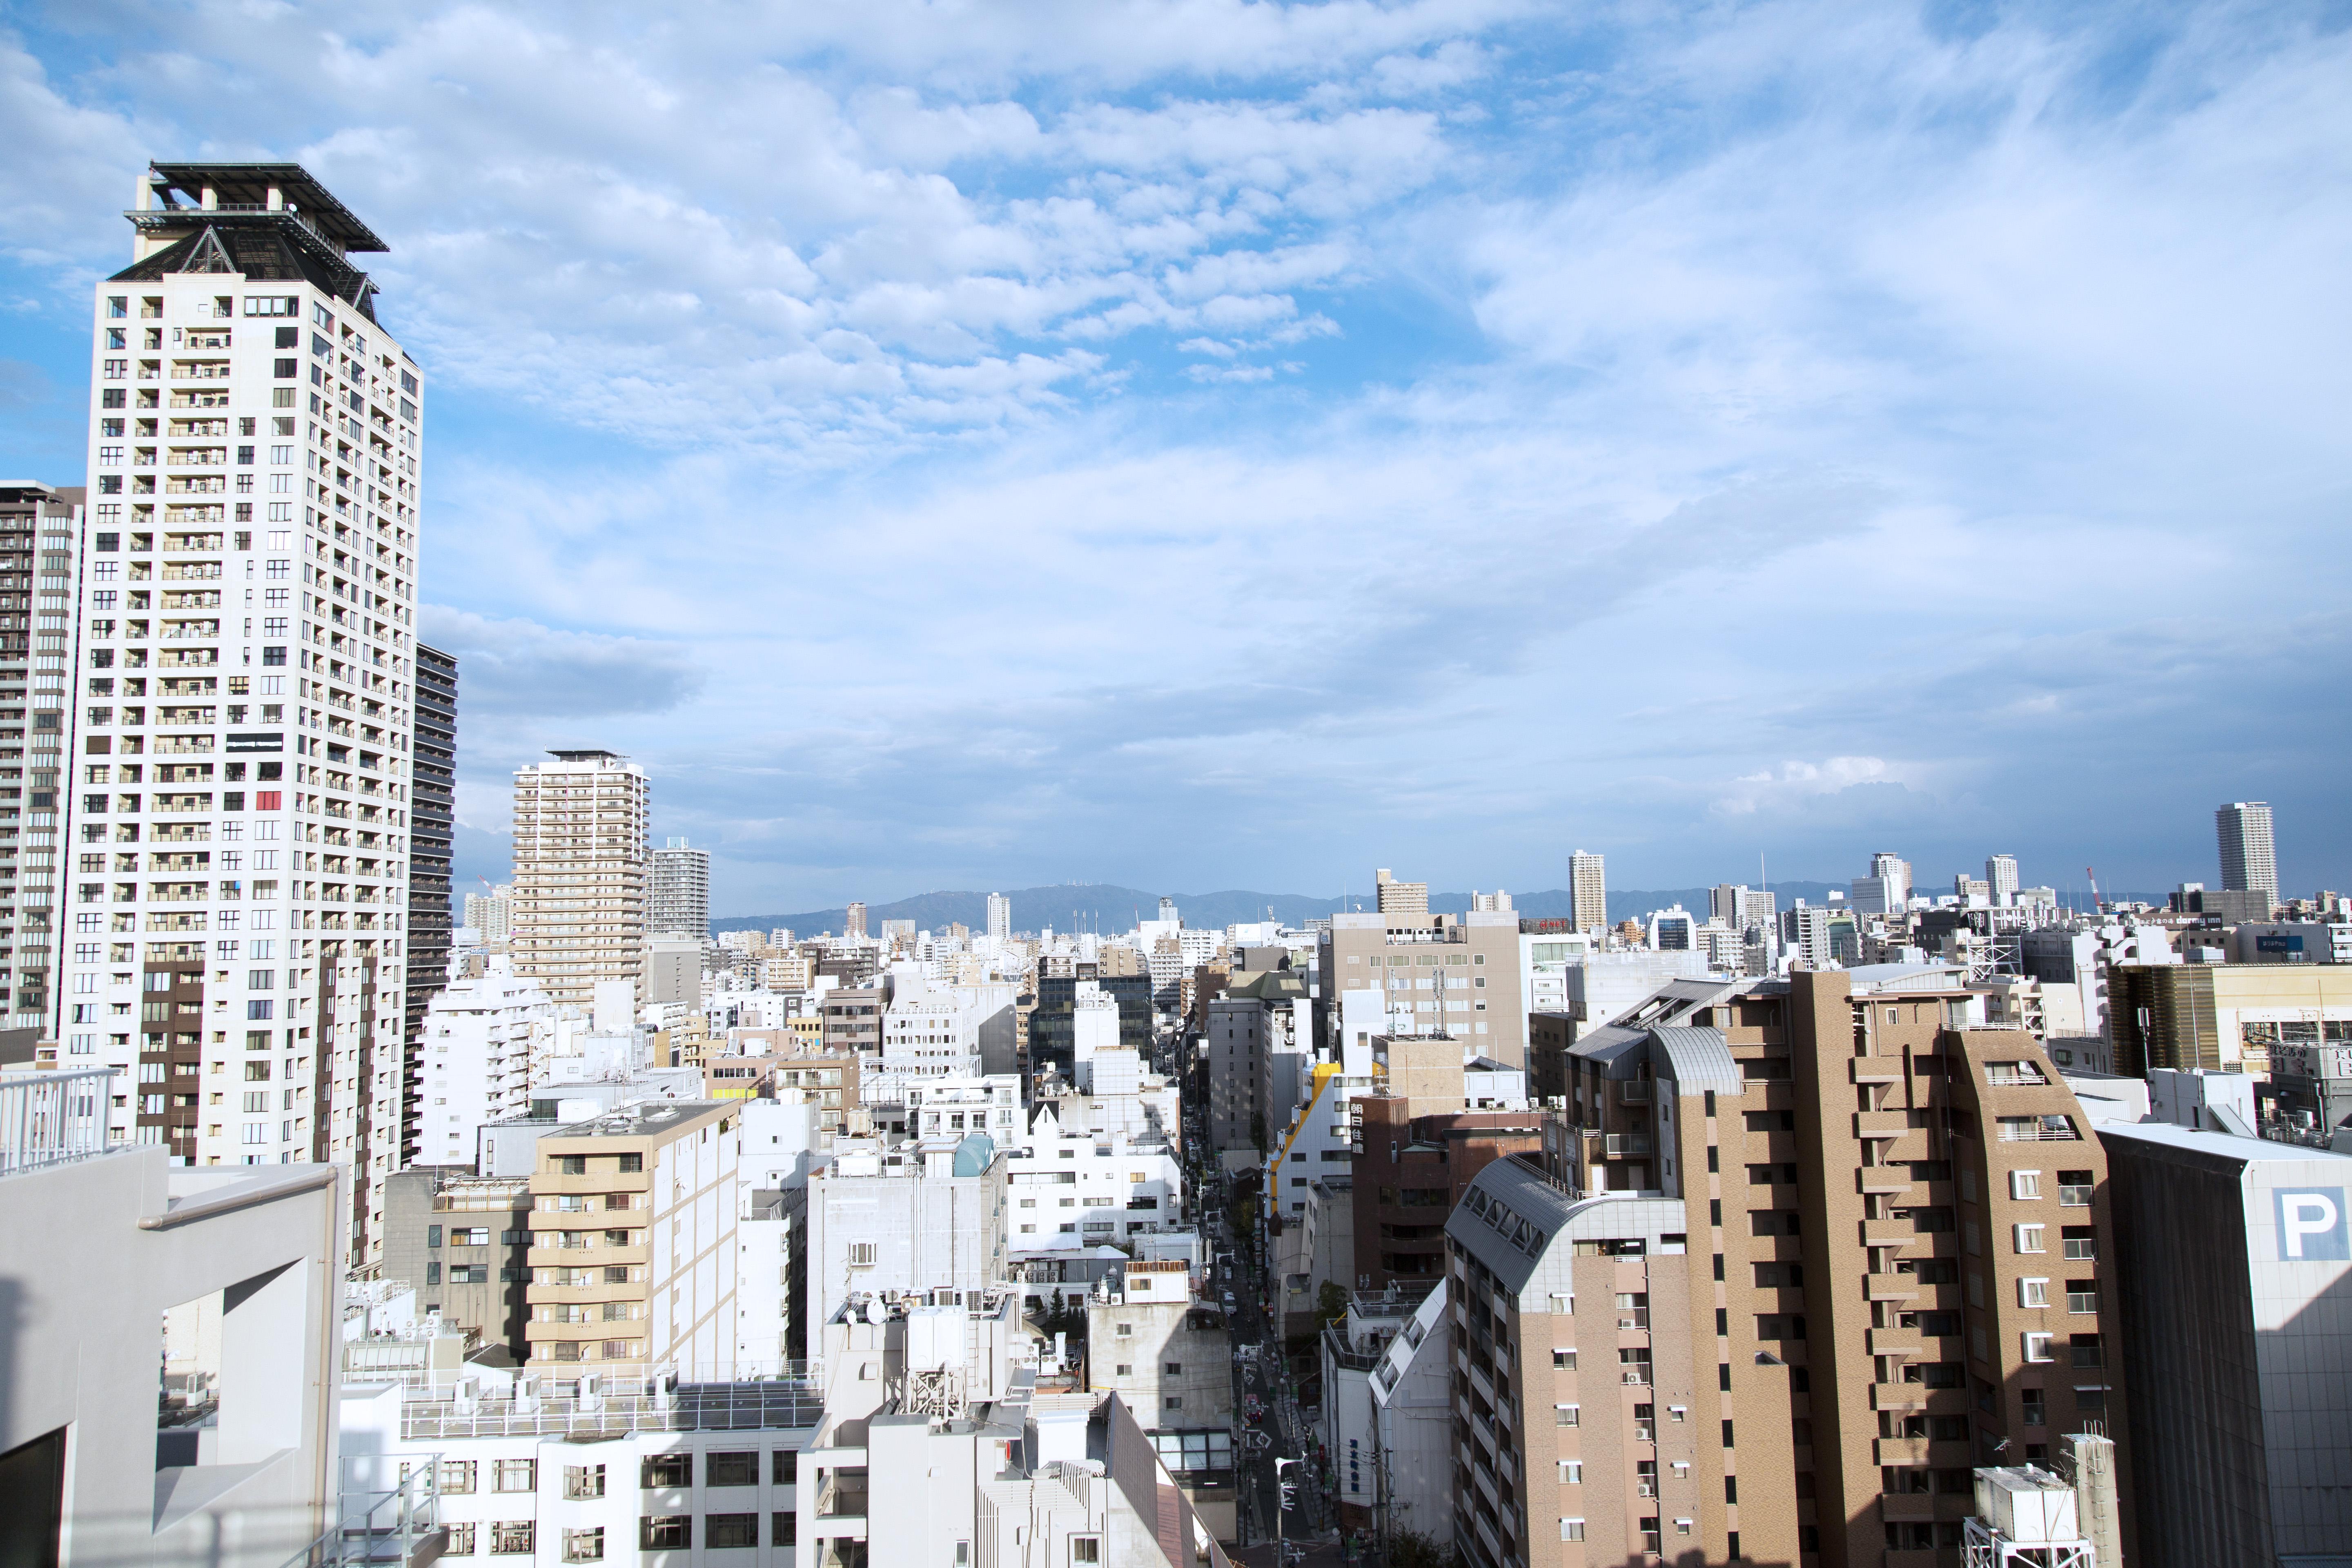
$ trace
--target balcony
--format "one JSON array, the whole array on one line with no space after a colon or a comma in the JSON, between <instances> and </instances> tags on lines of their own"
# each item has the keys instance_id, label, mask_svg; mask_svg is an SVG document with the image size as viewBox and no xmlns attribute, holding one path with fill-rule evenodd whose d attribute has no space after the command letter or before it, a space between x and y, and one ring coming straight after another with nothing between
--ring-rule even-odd
<instances>
[{"instance_id":1,"label":"balcony","mask_svg":"<svg viewBox=\"0 0 2352 1568\"><path fill-rule=\"evenodd\" d=\"M1911 1220L1882 1220L1864 1219L1862 1223L1864 1246L1868 1247L1881 1247L1905 1248L1924 1238L1923 1234L1916 1230Z\"/></svg>"},{"instance_id":2,"label":"balcony","mask_svg":"<svg viewBox=\"0 0 2352 1568\"><path fill-rule=\"evenodd\" d=\"M1935 1497L1928 1493L1899 1493L1889 1492L1881 1495L1882 1518L1889 1521L1923 1521L1936 1519ZM1889 1552L1890 1559L1899 1554Z\"/></svg>"},{"instance_id":3,"label":"balcony","mask_svg":"<svg viewBox=\"0 0 2352 1568\"><path fill-rule=\"evenodd\" d=\"M1891 1083L1903 1081L1906 1068L1900 1058L1857 1058L1852 1059L1850 1066L1850 1080L1857 1084Z\"/></svg>"},{"instance_id":4,"label":"balcony","mask_svg":"<svg viewBox=\"0 0 2352 1568\"><path fill-rule=\"evenodd\" d=\"M1871 1407L1878 1411L1897 1414L1921 1414L1927 1409L1927 1392L1923 1385L1912 1384L1875 1384L1871 1385L1872 1394Z\"/></svg>"},{"instance_id":5,"label":"balcony","mask_svg":"<svg viewBox=\"0 0 2352 1568\"><path fill-rule=\"evenodd\" d=\"M119 1068L0 1075L0 1176L100 1155L108 1152L109 1082Z\"/></svg>"},{"instance_id":6,"label":"balcony","mask_svg":"<svg viewBox=\"0 0 2352 1568\"><path fill-rule=\"evenodd\" d=\"M1865 1278L1865 1300L1872 1301L1911 1301L1917 1294L1916 1276L1905 1274L1875 1274Z\"/></svg>"},{"instance_id":7,"label":"balcony","mask_svg":"<svg viewBox=\"0 0 2352 1568\"><path fill-rule=\"evenodd\" d=\"M1855 1136L1861 1139L1879 1139L1897 1137L1912 1130L1909 1111L1897 1110L1860 1112L1854 1114Z\"/></svg>"},{"instance_id":8,"label":"balcony","mask_svg":"<svg viewBox=\"0 0 2352 1568\"><path fill-rule=\"evenodd\" d=\"M1929 1438L1883 1438L1875 1440L1874 1462L1879 1466L1918 1467L1929 1464Z\"/></svg>"}]
</instances>

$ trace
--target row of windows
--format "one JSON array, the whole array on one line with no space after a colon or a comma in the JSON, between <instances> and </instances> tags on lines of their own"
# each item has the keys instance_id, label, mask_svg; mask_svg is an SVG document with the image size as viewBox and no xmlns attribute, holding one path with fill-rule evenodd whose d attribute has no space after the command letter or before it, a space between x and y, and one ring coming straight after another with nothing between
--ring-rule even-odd
<instances>
[{"instance_id":1,"label":"row of windows","mask_svg":"<svg viewBox=\"0 0 2352 1568\"><path fill-rule=\"evenodd\" d=\"M539 1483L539 1460L530 1458L489 1460L440 1460L440 1491L446 1495L475 1494L487 1469L491 1491L500 1493L536 1492ZM709 1487L755 1486L760 1483L761 1450L743 1450L705 1453L703 1486ZM686 1488L694 1485L694 1453L677 1452L646 1456L640 1464L640 1487L645 1489ZM606 1495L606 1467L601 1464L564 1467L564 1494L568 1499L593 1498ZM770 1480L776 1485L794 1484L798 1456L795 1450L777 1449L770 1453Z\"/></svg>"}]
</instances>

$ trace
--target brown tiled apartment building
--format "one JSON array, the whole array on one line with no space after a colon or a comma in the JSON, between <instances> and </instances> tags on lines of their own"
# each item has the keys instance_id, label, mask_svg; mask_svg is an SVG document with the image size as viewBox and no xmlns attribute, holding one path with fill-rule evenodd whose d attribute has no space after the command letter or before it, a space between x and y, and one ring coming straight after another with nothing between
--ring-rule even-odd
<instances>
[{"instance_id":1,"label":"brown tiled apartment building","mask_svg":"<svg viewBox=\"0 0 2352 1568\"><path fill-rule=\"evenodd\" d=\"M1542 1159L1490 1163L1446 1224L1449 1301L1455 1338L1456 1541L1472 1563L1550 1565L1750 1562L1814 1568L1958 1568L1974 1466L2053 1459L2069 1432L2123 1429L2105 1313L2108 1223L2102 1146L2031 1032L1985 1025L1986 1001L1956 969L1930 964L1798 973L1787 981L1677 982L1622 1024L1586 1034L1567 1061L1568 1095Z\"/></svg>"}]
</instances>

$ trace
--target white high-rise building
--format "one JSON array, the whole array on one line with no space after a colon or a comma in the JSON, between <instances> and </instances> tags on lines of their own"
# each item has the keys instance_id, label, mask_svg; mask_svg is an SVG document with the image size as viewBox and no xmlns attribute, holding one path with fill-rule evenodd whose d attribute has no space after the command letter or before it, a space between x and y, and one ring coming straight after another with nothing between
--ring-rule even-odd
<instances>
[{"instance_id":1,"label":"white high-rise building","mask_svg":"<svg viewBox=\"0 0 2352 1568\"><path fill-rule=\"evenodd\" d=\"M478 1130L484 1124L528 1112L533 1076L555 1045L555 1008L541 990L511 973L508 961L493 957L485 974L455 979L433 999L425 1015L420 1041L418 1163L467 1165L477 1159Z\"/></svg>"},{"instance_id":2,"label":"white high-rise building","mask_svg":"<svg viewBox=\"0 0 2352 1568\"><path fill-rule=\"evenodd\" d=\"M652 934L687 933L699 940L708 940L709 919L709 854L691 847L686 837L673 837L654 853L646 930Z\"/></svg>"},{"instance_id":3,"label":"white high-rise building","mask_svg":"<svg viewBox=\"0 0 2352 1568\"><path fill-rule=\"evenodd\" d=\"M553 751L553 761L517 770L513 828L514 905L509 946L515 974L536 981L559 1006L589 1007L598 981L640 982L646 930L648 780L643 768L607 750Z\"/></svg>"},{"instance_id":4,"label":"white high-rise building","mask_svg":"<svg viewBox=\"0 0 2352 1568\"><path fill-rule=\"evenodd\" d=\"M1989 885L1990 902L1995 907L2010 907L2014 901L2020 883L2018 862L2014 855L1994 854L1988 858L1985 868L1985 881Z\"/></svg>"},{"instance_id":5,"label":"white high-rise building","mask_svg":"<svg viewBox=\"0 0 2352 1568\"><path fill-rule=\"evenodd\" d=\"M476 931L485 944L504 944L510 936L513 902L511 884L500 884L487 894L467 893L463 901L463 925Z\"/></svg>"},{"instance_id":6,"label":"white high-rise building","mask_svg":"<svg viewBox=\"0 0 2352 1568\"><path fill-rule=\"evenodd\" d=\"M2276 865L2272 811L2266 802L2238 802L2221 806L2215 811L2223 890L2262 891L2275 905L2278 901L2279 879Z\"/></svg>"},{"instance_id":7,"label":"white high-rise building","mask_svg":"<svg viewBox=\"0 0 2352 1568\"><path fill-rule=\"evenodd\" d=\"M65 1063L121 1066L125 1132L190 1163L335 1162L356 1173L352 1251L362 1264L381 1256L382 1180L399 1158L419 472L421 372L374 316L375 286L348 258L386 246L301 168L294 164L160 163L141 176L135 192L133 265L96 286L90 464L73 729L71 954L60 989Z\"/></svg>"},{"instance_id":8,"label":"white high-rise building","mask_svg":"<svg viewBox=\"0 0 2352 1568\"><path fill-rule=\"evenodd\" d=\"M1591 932L1605 929L1608 924L1606 908L1604 856L1579 850L1571 856L1570 879L1571 920L1577 930Z\"/></svg>"},{"instance_id":9,"label":"white high-rise building","mask_svg":"<svg viewBox=\"0 0 2352 1568\"><path fill-rule=\"evenodd\" d=\"M986 935L991 942L1002 943L1010 939L1010 901L1004 896L992 892L988 895L986 908Z\"/></svg>"}]
</instances>

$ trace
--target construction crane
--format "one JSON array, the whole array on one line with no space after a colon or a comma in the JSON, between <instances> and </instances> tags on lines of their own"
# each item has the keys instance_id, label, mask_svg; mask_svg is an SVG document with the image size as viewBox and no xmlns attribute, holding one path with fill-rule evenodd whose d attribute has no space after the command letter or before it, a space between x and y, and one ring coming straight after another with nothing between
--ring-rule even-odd
<instances>
[{"instance_id":1,"label":"construction crane","mask_svg":"<svg viewBox=\"0 0 2352 1568\"><path fill-rule=\"evenodd\" d=\"M2086 877L2089 880L2095 913L2105 913L2106 909L2099 892L2095 868L2086 866Z\"/></svg>"}]
</instances>

